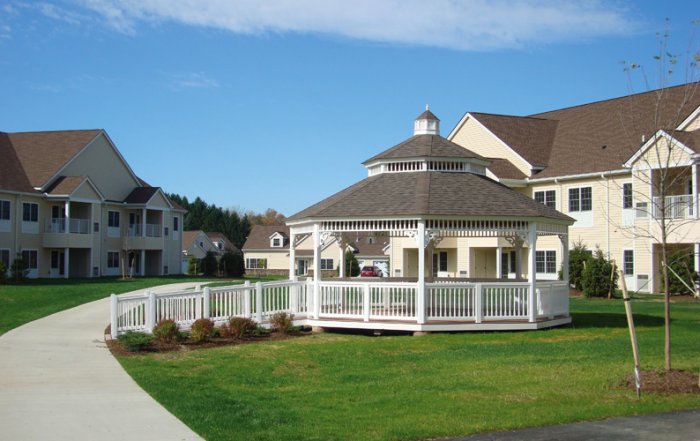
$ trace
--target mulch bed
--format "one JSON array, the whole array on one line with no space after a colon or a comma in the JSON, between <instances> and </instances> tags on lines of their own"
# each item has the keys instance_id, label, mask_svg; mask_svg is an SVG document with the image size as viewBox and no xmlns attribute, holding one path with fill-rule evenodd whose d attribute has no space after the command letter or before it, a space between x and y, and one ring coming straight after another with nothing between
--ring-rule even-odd
<instances>
[{"instance_id":1,"label":"mulch bed","mask_svg":"<svg viewBox=\"0 0 700 441\"><path fill-rule=\"evenodd\" d=\"M173 343L161 343L154 341L139 352L129 352L120 344L118 340L111 338L110 325L105 330L105 341L112 354L116 356L136 356L148 353L160 353L181 352L193 350L258 343L268 341L281 341L303 337L311 335L310 329L302 329L301 331L289 334L285 334L277 332L258 336L250 336L239 339L228 337L211 337L205 342L197 343L187 340L178 341Z\"/></svg>"},{"instance_id":2,"label":"mulch bed","mask_svg":"<svg viewBox=\"0 0 700 441\"><path fill-rule=\"evenodd\" d=\"M642 394L647 393L672 394L677 393L691 393L696 394L700 393L700 388L698 384L699 378L699 373L680 370L672 370L668 372L664 370L646 370L640 372L641 386ZM623 381L621 386L636 390L635 382L633 374L629 374Z\"/></svg>"}]
</instances>

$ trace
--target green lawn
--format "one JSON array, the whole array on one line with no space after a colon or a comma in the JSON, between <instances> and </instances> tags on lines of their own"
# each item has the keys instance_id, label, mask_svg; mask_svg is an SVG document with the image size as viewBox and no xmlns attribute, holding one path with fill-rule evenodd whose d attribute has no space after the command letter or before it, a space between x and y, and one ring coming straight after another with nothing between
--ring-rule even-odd
<instances>
[{"instance_id":1,"label":"green lawn","mask_svg":"<svg viewBox=\"0 0 700 441\"><path fill-rule=\"evenodd\" d=\"M574 326L544 331L487 333L435 334L421 337L401 336L375 337L328 333L292 340L177 353L124 357L118 359L134 379L163 405L207 440L409 440L462 435L476 432L509 429L699 407L700 395L644 395L638 402L634 392L618 387L620 379L631 371L632 360L622 301L571 299ZM681 303L673 305L673 367L696 371L700 370L700 303ZM660 368L663 364L662 302L634 300L634 306L643 368Z\"/></svg>"},{"instance_id":2,"label":"green lawn","mask_svg":"<svg viewBox=\"0 0 700 441\"><path fill-rule=\"evenodd\" d=\"M211 279L178 276L168 277L149 277L126 280L113 278L77 279L46 279L30 280L17 285L0 285L0 334L30 321L88 302L106 297L113 293L117 294L145 288L158 285L192 281L193 286ZM242 283L242 280L232 281L226 281L216 280L217 285L224 285L234 283ZM252 283L260 279L250 279Z\"/></svg>"}]
</instances>

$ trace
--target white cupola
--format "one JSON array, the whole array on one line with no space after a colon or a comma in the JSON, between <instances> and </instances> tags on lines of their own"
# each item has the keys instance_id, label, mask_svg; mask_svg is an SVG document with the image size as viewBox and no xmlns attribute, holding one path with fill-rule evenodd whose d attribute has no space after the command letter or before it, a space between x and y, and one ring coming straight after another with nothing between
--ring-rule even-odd
<instances>
[{"instance_id":1,"label":"white cupola","mask_svg":"<svg viewBox=\"0 0 700 441\"><path fill-rule=\"evenodd\" d=\"M416 119L414 123L414 135L439 135L439 124L440 120L429 110L429 105L426 105L426 110L420 115Z\"/></svg>"}]
</instances>

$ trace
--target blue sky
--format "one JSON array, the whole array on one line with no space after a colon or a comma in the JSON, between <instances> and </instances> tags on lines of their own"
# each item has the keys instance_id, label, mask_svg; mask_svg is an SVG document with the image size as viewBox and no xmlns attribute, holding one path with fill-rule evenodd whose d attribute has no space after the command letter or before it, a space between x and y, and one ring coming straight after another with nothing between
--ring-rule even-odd
<instances>
[{"instance_id":1,"label":"blue sky","mask_svg":"<svg viewBox=\"0 0 700 441\"><path fill-rule=\"evenodd\" d=\"M0 0L0 130L5 132L104 128L138 175L150 183L192 198L199 196L220 206L259 211L272 207L288 216L367 176L360 162L412 135L412 122L428 102L441 121L445 137L466 111L524 115L625 95L631 90L621 60L645 65L651 86L658 85L653 58L658 51L656 33L669 27L671 53L685 53L692 37L691 19L700 17L700 7L692 1L553 1L359 0L352 2L334 0L260 1L71 0L55 1ZM647 90L638 73L633 80L633 92ZM682 68L671 77L673 85L687 80Z\"/></svg>"}]
</instances>

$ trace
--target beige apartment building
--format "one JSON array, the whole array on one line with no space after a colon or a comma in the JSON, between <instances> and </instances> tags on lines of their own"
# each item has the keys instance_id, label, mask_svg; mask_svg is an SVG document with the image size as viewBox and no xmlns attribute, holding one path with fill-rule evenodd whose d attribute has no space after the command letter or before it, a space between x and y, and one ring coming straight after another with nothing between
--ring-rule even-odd
<instances>
[{"instance_id":1,"label":"beige apartment building","mask_svg":"<svg viewBox=\"0 0 700 441\"><path fill-rule=\"evenodd\" d=\"M661 210L665 210L670 233L668 240L673 249L683 249L694 254L695 269L700 268L700 221L698 217L698 164L700 160L700 82L552 111L524 117L467 112L449 135L448 139L491 160L487 176L577 220L569 229L569 248L580 241L590 249L599 247L623 269L628 288L644 292L659 290L661 265L659 245ZM455 269L460 266L469 276L512 277L518 250L500 238L497 243L484 243L471 252L478 267L449 259L456 251L446 244L446 265L449 275L457 275ZM562 261L558 239L550 237L538 242L537 279L556 278Z\"/></svg>"},{"instance_id":2,"label":"beige apartment building","mask_svg":"<svg viewBox=\"0 0 700 441\"><path fill-rule=\"evenodd\" d=\"M80 130L12 133L0 132L0 252L0 259L8 269L19 253L28 267L28 278L53 278L115 276L125 273L137 276L179 274L182 248L182 222L185 211L170 200L160 188L151 186L137 177L104 130Z\"/></svg>"}]
</instances>

